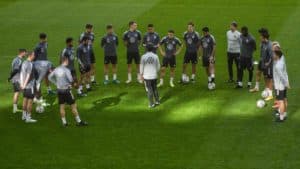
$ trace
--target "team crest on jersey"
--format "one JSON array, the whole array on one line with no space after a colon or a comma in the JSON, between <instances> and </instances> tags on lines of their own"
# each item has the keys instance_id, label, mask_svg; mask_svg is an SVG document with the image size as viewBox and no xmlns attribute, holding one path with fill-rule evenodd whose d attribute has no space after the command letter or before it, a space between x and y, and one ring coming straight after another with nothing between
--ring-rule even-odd
<instances>
[{"instance_id":1,"label":"team crest on jersey","mask_svg":"<svg viewBox=\"0 0 300 169\"><path fill-rule=\"evenodd\" d=\"M246 43L249 43L249 39L246 39Z\"/></svg>"},{"instance_id":2,"label":"team crest on jersey","mask_svg":"<svg viewBox=\"0 0 300 169\"><path fill-rule=\"evenodd\" d=\"M148 35L147 40L149 42L151 40L149 36Z\"/></svg>"},{"instance_id":3,"label":"team crest on jersey","mask_svg":"<svg viewBox=\"0 0 300 169\"><path fill-rule=\"evenodd\" d=\"M204 41L202 45L204 47L202 48L207 48L208 46L208 42Z\"/></svg>"},{"instance_id":4,"label":"team crest on jersey","mask_svg":"<svg viewBox=\"0 0 300 169\"><path fill-rule=\"evenodd\" d=\"M130 43L135 43L136 39L135 37L130 37L129 40Z\"/></svg>"},{"instance_id":5,"label":"team crest on jersey","mask_svg":"<svg viewBox=\"0 0 300 169\"><path fill-rule=\"evenodd\" d=\"M84 48L83 47L83 52L86 53L88 51Z\"/></svg>"},{"instance_id":6,"label":"team crest on jersey","mask_svg":"<svg viewBox=\"0 0 300 169\"><path fill-rule=\"evenodd\" d=\"M187 41L188 44L192 44L193 41L192 38L188 38Z\"/></svg>"},{"instance_id":7,"label":"team crest on jersey","mask_svg":"<svg viewBox=\"0 0 300 169\"><path fill-rule=\"evenodd\" d=\"M109 38L107 38L106 41L108 43L110 43L111 42Z\"/></svg>"},{"instance_id":8,"label":"team crest on jersey","mask_svg":"<svg viewBox=\"0 0 300 169\"><path fill-rule=\"evenodd\" d=\"M173 50L173 45L172 44L168 44L167 47L168 50Z\"/></svg>"}]
</instances>

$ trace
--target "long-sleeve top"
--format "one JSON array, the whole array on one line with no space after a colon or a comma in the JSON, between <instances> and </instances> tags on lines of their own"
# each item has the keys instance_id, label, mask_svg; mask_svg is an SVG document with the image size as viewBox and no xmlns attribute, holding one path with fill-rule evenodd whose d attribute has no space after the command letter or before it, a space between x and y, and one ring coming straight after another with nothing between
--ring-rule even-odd
<instances>
[{"instance_id":1,"label":"long-sleeve top","mask_svg":"<svg viewBox=\"0 0 300 169\"><path fill-rule=\"evenodd\" d=\"M289 81L287 72L286 67L284 56L283 56L278 60L274 61L273 66L273 72L274 88L277 90L285 90L289 85Z\"/></svg>"},{"instance_id":2,"label":"long-sleeve top","mask_svg":"<svg viewBox=\"0 0 300 169\"><path fill-rule=\"evenodd\" d=\"M158 56L154 53L152 52L148 52L142 56L141 60L140 69L140 73L142 74L144 79L149 80L157 79L158 75L157 75L160 69L160 64Z\"/></svg>"},{"instance_id":3,"label":"long-sleeve top","mask_svg":"<svg viewBox=\"0 0 300 169\"><path fill-rule=\"evenodd\" d=\"M49 81L50 81L56 85L57 89L69 89L73 81L73 79L70 71L66 66L62 65L58 67L48 76Z\"/></svg>"}]
</instances>

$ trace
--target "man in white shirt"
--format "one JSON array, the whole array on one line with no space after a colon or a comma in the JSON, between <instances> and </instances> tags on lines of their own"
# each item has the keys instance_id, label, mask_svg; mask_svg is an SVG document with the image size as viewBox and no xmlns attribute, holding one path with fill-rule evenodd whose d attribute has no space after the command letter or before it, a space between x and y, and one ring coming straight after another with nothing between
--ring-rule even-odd
<instances>
[{"instance_id":1,"label":"man in white shirt","mask_svg":"<svg viewBox=\"0 0 300 169\"><path fill-rule=\"evenodd\" d=\"M158 75L157 75L160 69L160 65L158 56L154 53L153 52L154 45L152 44L147 44L146 48L147 52L143 55L141 59L140 70L141 77L144 79L148 96L149 102L149 108L154 108L155 106L160 104L159 99L159 95L157 89L157 79Z\"/></svg>"},{"instance_id":2,"label":"man in white shirt","mask_svg":"<svg viewBox=\"0 0 300 169\"><path fill-rule=\"evenodd\" d=\"M227 52L227 58L228 68L229 78L228 82L231 83L233 83L234 82L233 77L233 69L232 66L234 61L237 69L238 69L238 65L239 61L238 62L240 55L240 35L241 33L237 30L238 26L236 22L232 22L230 25L230 29L231 30L227 31Z\"/></svg>"}]
</instances>

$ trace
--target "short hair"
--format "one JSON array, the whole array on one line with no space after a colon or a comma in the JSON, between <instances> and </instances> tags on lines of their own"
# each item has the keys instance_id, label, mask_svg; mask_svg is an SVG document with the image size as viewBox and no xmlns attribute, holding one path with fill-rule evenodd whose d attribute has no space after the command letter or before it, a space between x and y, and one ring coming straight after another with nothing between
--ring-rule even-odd
<instances>
[{"instance_id":1,"label":"short hair","mask_svg":"<svg viewBox=\"0 0 300 169\"><path fill-rule=\"evenodd\" d=\"M155 26L152 24L148 24L148 28L153 28Z\"/></svg>"},{"instance_id":2,"label":"short hair","mask_svg":"<svg viewBox=\"0 0 300 169\"><path fill-rule=\"evenodd\" d=\"M85 41L89 40L89 37L87 36L83 36L82 41L82 42Z\"/></svg>"},{"instance_id":3,"label":"short hair","mask_svg":"<svg viewBox=\"0 0 300 169\"><path fill-rule=\"evenodd\" d=\"M203 27L202 30L204 32L209 32L209 28L207 27Z\"/></svg>"},{"instance_id":4,"label":"short hair","mask_svg":"<svg viewBox=\"0 0 300 169\"><path fill-rule=\"evenodd\" d=\"M69 59L68 58L66 55L67 54L63 55L62 55L61 59L61 63Z\"/></svg>"},{"instance_id":5,"label":"short hair","mask_svg":"<svg viewBox=\"0 0 300 169\"><path fill-rule=\"evenodd\" d=\"M66 37L66 43L69 43L73 41L73 38L72 37L68 37L67 39Z\"/></svg>"},{"instance_id":6,"label":"short hair","mask_svg":"<svg viewBox=\"0 0 300 169\"><path fill-rule=\"evenodd\" d=\"M170 29L169 31L168 29L168 33L173 33L174 35L175 31L172 29Z\"/></svg>"},{"instance_id":7,"label":"short hair","mask_svg":"<svg viewBox=\"0 0 300 169\"><path fill-rule=\"evenodd\" d=\"M45 33L40 33L39 36L40 39L46 39L47 38L47 34Z\"/></svg>"},{"instance_id":8,"label":"short hair","mask_svg":"<svg viewBox=\"0 0 300 169\"><path fill-rule=\"evenodd\" d=\"M276 56L278 56L280 59L282 57L283 53L281 50L275 50L274 52Z\"/></svg>"},{"instance_id":9,"label":"short hair","mask_svg":"<svg viewBox=\"0 0 300 169\"><path fill-rule=\"evenodd\" d=\"M148 43L146 46L147 51L153 51L154 47L155 46L151 43Z\"/></svg>"},{"instance_id":10,"label":"short hair","mask_svg":"<svg viewBox=\"0 0 300 169\"><path fill-rule=\"evenodd\" d=\"M18 51L20 52L18 53L26 52L26 49L22 48L21 47Z\"/></svg>"},{"instance_id":11,"label":"short hair","mask_svg":"<svg viewBox=\"0 0 300 169\"><path fill-rule=\"evenodd\" d=\"M34 52L35 51L28 51L27 53L27 57L31 56Z\"/></svg>"},{"instance_id":12,"label":"short hair","mask_svg":"<svg viewBox=\"0 0 300 169\"><path fill-rule=\"evenodd\" d=\"M129 24L129 26L131 26L137 22L133 21L130 21Z\"/></svg>"},{"instance_id":13,"label":"short hair","mask_svg":"<svg viewBox=\"0 0 300 169\"><path fill-rule=\"evenodd\" d=\"M190 25L194 27L194 24L192 21L188 22L187 26L188 25Z\"/></svg>"},{"instance_id":14,"label":"short hair","mask_svg":"<svg viewBox=\"0 0 300 169\"><path fill-rule=\"evenodd\" d=\"M106 26L107 31L108 30L113 28L113 25L110 24Z\"/></svg>"},{"instance_id":15,"label":"short hair","mask_svg":"<svg viewBox=\"0 0 300 169\"><path fill-rule=\"evenodd\" d=\"M86 24L85 28L88 29L94 28L93 27L93 25L91 24Z\"/></svg>"},{"instance_id":16,"label":"short hair","mask_svg":"<svg viewBox=\"0 0 300 169\"><path fill-rule=\"evenodd\" d=\"M241 28L242 33L243 32L249 33L248 32L248 27L244 26Z\"/></svg>"},{"instance_id":17,"label":"short hair","mask_svg":"<svg viewBox=\"0 0 300 169\"><path fill-rule=\"evenodd\" d=\"M236 28L238 27L238 25L236 21L234 21L230 24Z\"/></svg>"},{"instance_id":18,"label":"short hair","mask_svg":"<svg viewBox=\"0 0 300 169\"><path fill-rule=\"evenodd\" d=\"M265 37L263 38L269 39L270 36L268 30L269 29L263 28L259 29L258 31L262 37Z\"/></svg>"}]
</instances>

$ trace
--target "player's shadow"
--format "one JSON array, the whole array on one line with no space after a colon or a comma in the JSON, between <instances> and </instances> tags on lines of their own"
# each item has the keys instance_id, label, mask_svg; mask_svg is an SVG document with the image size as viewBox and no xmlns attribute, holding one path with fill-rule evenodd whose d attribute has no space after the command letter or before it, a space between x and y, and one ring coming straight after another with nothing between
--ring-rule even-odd
<instances>
[{"instance_id":1,"label":"player's shadow","mask_svg":"<svg viewBox=\"0 0 300 169\"><path fill-rule=\"evenodd\" d=\"M93 103L93 108L92 108L93 110L98 111L108 107L112 107L118 105L120 102L122 98L122 96L124 96L128 94L127 92L123 92L121 93L116 96L112 97L108 97L96 100Z\"/></svg>"},{"instance_id":2,"label":"player's shadow","mask_svg":"<svg viewBox=\"0 0 300 169\"><path fill-rule=\"evenodd\" d=\"M167 101L167 100L171 98L172 94L170 93L173 91L169 90L168 91L164 93L161 97L160 102L163 103Z\"/></svg>"}]
</instances>

